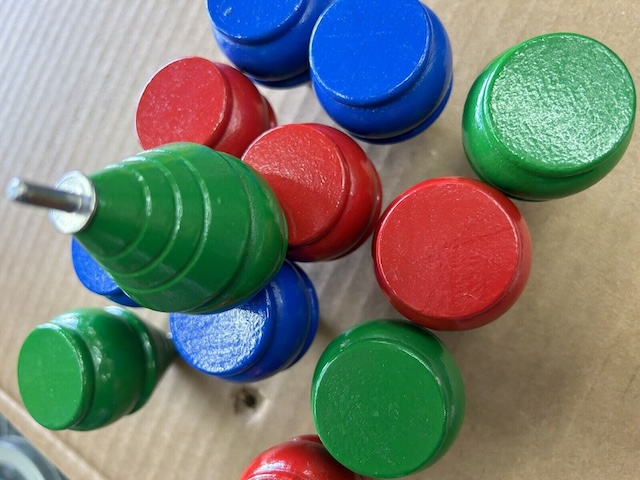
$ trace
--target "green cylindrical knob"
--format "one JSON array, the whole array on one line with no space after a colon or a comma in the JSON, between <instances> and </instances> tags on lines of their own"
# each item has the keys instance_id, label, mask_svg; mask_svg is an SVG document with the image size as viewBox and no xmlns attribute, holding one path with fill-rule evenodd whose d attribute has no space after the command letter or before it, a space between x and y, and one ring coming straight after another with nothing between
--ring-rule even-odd
<instances>
[{"instance_id":1,"label":"green cylindrical knob","mask_svg":"<svg viewBox=\"0 0 640 480\"><path fill-rule=\"evenodd\" d=\"M149 398L159 380L176 354L172 343L163 332L145 323L132 313L120 307L75 309L62 314L33 330L23 344L18 361L18 380L20 392L26 409L38 423L49 429L92 430L106 425L141 408Z\"/></svg>"},{"instance_id":2,"label":"green cylindrical knob","mask_svg":"<svg viewBox=\"0 0 640 480\"><path fill-rule=\"evenodd\" d=\"M236 158L196 144L176 143L149 150L89 176L95 190L97 208L89 224L75 235L77 239L105 269L125 293L142 306L159 311L202 313L229 308L242 302L260 290L278 271L284 259L287 246L287 231L283 213L271 189L256 172Z\"/></svg>"},{"instance_id":3,"label":"green cylindrical knob","mask_svg":"<svg viewBox=\"0 0 640 480\"><path fill-rule=\"evenodd\" d=\"M444 455L457 436L464 416L465 400L463 381L454 359L444 345L432 334L410 323L392 320L379 320L359 325L345 332L332 341L321 356L315 371L311 392L312 411L318 434L326 448L338 462L357 473L373 478L394 478L408 475L428 466Z\"/></svg>"},{"instance_id":4,"label":"green cylindrical knob","mask_svg":"<svg viewBox=\"0 0 640 480\"><path fill-rule=\"evenodd\" d=\"M535 37L506 51L493 60L478 78L470 90L463 113L463 143L469 162L480 178L513 197L528 200L546 200L565 196L584 190L599 181L617 164L630 142L635 121L636 95L633 79L623 62L607 47L595 40L578 34L556 33Z\"/></svg>"}]
</instances>

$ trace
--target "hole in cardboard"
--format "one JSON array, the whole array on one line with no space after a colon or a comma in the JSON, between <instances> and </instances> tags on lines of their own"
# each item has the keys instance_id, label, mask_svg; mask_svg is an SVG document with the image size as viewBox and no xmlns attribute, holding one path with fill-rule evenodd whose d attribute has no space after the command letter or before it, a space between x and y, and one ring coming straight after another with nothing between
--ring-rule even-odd
<instances>
[{"instance_id":1,"label":"hole in cardboard","mask_svg":"<svg viewBox=\"0 0 640 480\"><path fill-rule=\"evenodd\" d=\"M234 412L238 415L250 415L258 409L263 397L258 390L248 386L244 386L237 389L233 392L233 402Z\"/></svg>"}]
</instances>

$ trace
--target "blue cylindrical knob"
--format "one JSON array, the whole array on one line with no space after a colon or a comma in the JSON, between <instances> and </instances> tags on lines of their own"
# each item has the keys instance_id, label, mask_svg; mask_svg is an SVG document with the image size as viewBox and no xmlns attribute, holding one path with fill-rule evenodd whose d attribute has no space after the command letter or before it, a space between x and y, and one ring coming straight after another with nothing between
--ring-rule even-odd
<instances>
[{"instance_id":1,"label":"blue cylindrical knob","mask_svg":"<svg viewBox=\"0 0 640 480\"><path fill-rule=\"evenodd\" d=\"M124 306L135 307L139 307L139 304L126 295L109 274L105 271L76 239L72 237L71 246L71 254L73 267L78 279L85 287L92 292L105 297L114 302Z\"/></svg>"},{"instance_id":2,"label":"blue cylindrical knob","mask_svg":"<svg viewBox=\"0 0 640 480\"><path fill-rule=\"evenodd\" d=\"M330 4L332 0L280 0L276 2L269 0L207 0L207 7L215 38L221 50L233 64L257 82L274 87L287 87L296 85L309 80L309 69L308 46L313 27L317 19L326 7Z\"/></svg>"},{"instance_id":3,"label":"blue cylindrical knob","mask_svg":"<svg viewBox=\"0 0 640 480\"><path fill-rule=\"evenodd\" d=\"M257 381L268 377L291 366L301 358L312 343L317 329L319 316L317 297L313 286L306 274L292 262L285 261L276 277L261 291L243 305L223 312L199 315L176 313L169 314L170 329L176 348L185 361L195 368L205 373L231 381L240 382Z\"/></svg>"},{"instance_id":4,"label":"blue cylindrical knob","mask_svg":"<svg viewBox=\"0 0 640 480\"><path fill-rule=\"evenodd\" d=\"M418 0L336 0L320 17L313 32L310 45L311 80L318 99L332 119L354 136L373 143L389 143L401 141L419 134L436 120L446 105L452 84L452 52L445 29L435 14Z\"/></svg>"}]
</instances>

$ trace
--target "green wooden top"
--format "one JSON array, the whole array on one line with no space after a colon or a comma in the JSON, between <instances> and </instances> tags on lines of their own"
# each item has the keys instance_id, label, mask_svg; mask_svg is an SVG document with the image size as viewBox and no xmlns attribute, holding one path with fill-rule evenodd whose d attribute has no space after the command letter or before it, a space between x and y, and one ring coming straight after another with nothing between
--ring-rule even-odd
<instances>
[{"instance_id":1,"label":"green wooden top","mask_svg":"<svg viewBox=\"0 0 640 480\"><path fill-rule=\"evenodd\" d=\"M23 343L18 362L18 384L25 407L37 422L49 429L58 430L62 429L89 430L99 428L139 409L147 401L160 378L176 354L172 343L163 332L143 322L128 310L116 306L103 308L84 308L72 310L59 315L49 322L36 327Z\"/></svg>"},{"instance_id":2,"label":"green wooden top","mask_svg":"<svg viewBox=\"0 0 640 480\"><path fill-rule=\"evenodd\" d=\"M529 200L546 200L577 193L596 183L612 170L624 154L633 133L636 105L636 94L633 79L622 61L608 48L594 39L573 33L552 33L533 38L511 48L495 58L479 76L468 95L463 114L463 143L471 166L481 179L513 197Z\"/></svg>"},{"instance_id":3,"label":"green wooden top","mask_svg":"<svg viewBox=\"0 0 640 480\"><path fill-rule=\"evenodd\" d=\"M318 433L324 445L337 460L348 468L365 476L388 478L404 476L426 467L443 455L455 438L461 425L464 409L464 390L458 369L452 357L436 337L412 324L396 321L376 321L360 325L336 338L325 351L317 366L312 388L312 408Z\"/></svg>"}]
</instances>

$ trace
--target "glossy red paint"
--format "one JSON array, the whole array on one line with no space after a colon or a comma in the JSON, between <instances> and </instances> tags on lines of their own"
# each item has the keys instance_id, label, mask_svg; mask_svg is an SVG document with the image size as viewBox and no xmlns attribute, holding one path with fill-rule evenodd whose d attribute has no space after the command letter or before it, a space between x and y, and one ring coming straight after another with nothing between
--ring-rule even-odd
<instances>
[{"instance_id":1,"label":"glossy red paint","mask_svg":"<svg viewBox=\"0 0 640 480\"><path fill-rule=\"evenodd\" d=\"M285 213L289 230L289 243L288 258L298 261L315 261L335 259L351 252L363 243L372 232L381 209L381 185L376 169L356 142L345 134L333 128L317 124L289 124L269 130L259 137L246 151L241 159L255 169L265 178L274 191Z\"/></svg>"},{"instance_id":2,"label":"glossy red paint","mask_svg":"<svg viewBox=\"0 0 640 480\"><path fill-rule=\"evenodd\" d=\"M529 275L532 249L530 235L525 222L517 208L507 197L494 188L475 180L458 177L445 177L425 181L411 188L395 199L383 214L376 230L372 247L375 273L382 290L394 307L411 321L432 329L445 330L464 330L481 326L497 318L508 310L522 293Z\"/></svg>"},{"instance_id":3,"label":"glossy red paint","mask_svg":"<svg viewBox=\"0 0 640 480\"><path fill-rule=\"evenodd\" d=\"M303 435L266 450L253 460L241 475L240 480L368 480L367 478L348 470L331 457L316 435Z\"/></svg>"},{"instance_id":4,"label":"glossy red paint","mask_svg":"<svg viewBox=\"0 0 640 480\"><path fill-rule=\"evenodd\" d=\"M276 126L275 115L269 103L259 92L250 80L237 70L229 66L198 57L187 57L173 61L159 70L146 85L139 99L136 115L136 129L141 146L146 150L168 143L185 141L202 144L223 152L239 157L251 142L266 130Z\"/></svg>"}]
</instances>

